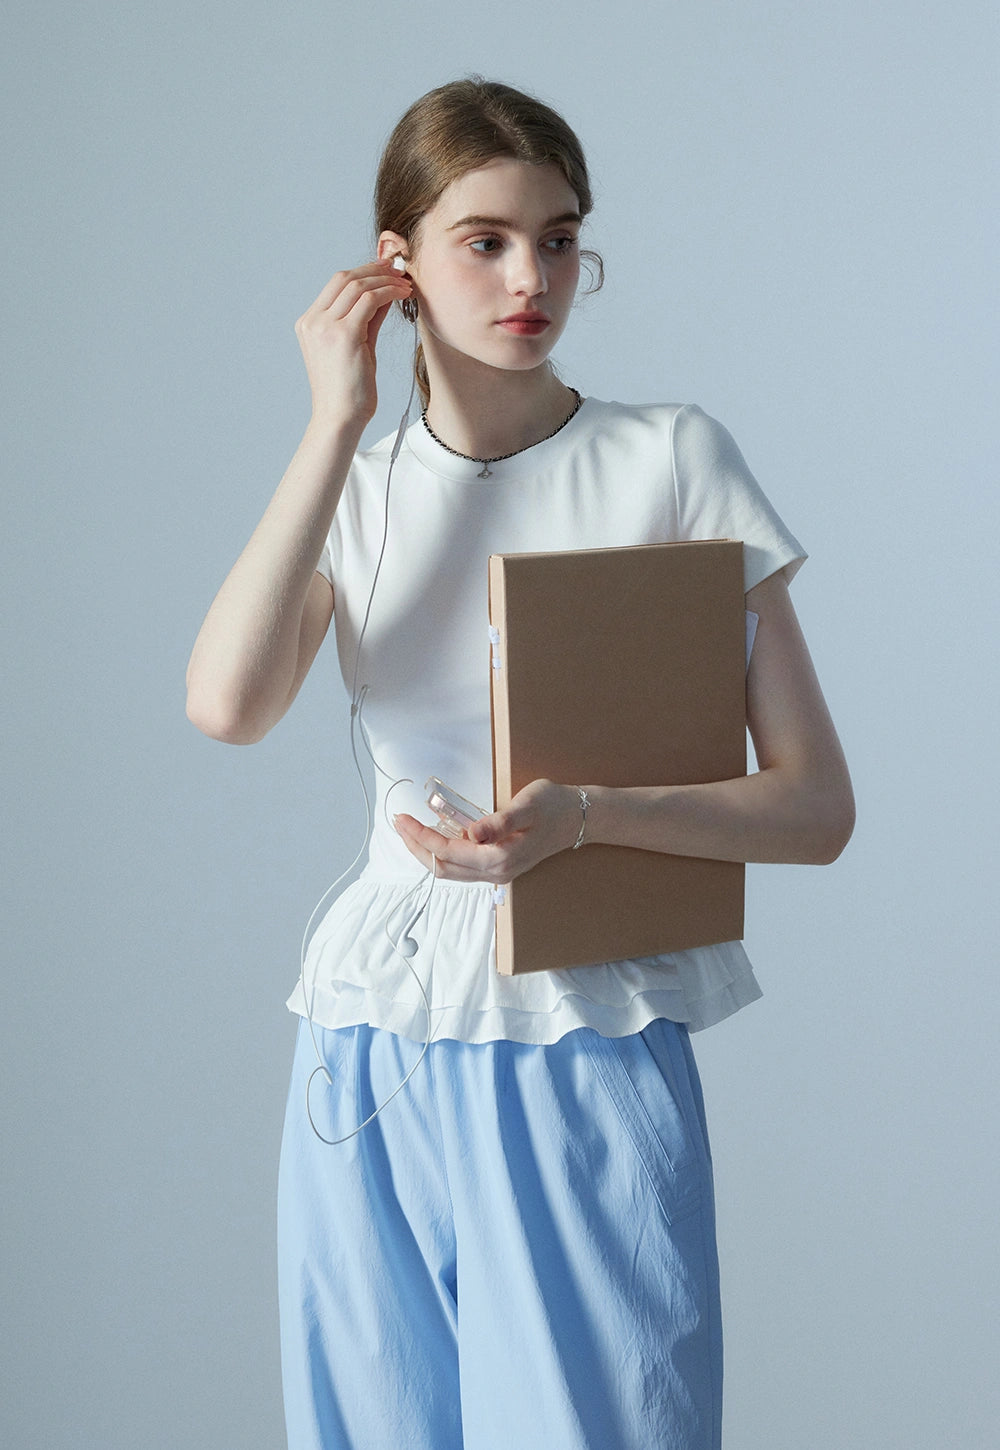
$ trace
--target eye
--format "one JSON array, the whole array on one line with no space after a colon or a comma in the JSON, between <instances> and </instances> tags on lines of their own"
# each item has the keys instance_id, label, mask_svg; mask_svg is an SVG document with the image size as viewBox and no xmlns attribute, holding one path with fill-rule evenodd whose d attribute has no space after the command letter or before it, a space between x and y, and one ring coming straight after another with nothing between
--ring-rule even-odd
<instances>
[{"instance_id":1,"label":"eye","mask_svg":"<svg viewBox=\"0 0 1000 1450\"><path fill-rule=\"evenodd\" d=\"M558 253L567 253L573 250L577 243L577 239L575 235L568 234L547 239L544 244L548 249Z\"/></svg>"},{"instance_id":2,"label":"eye","mask_svg":"<svg viewBox=\"0 0 1000 1450\"><path fill-rule=\"evenodd\" d=\"M469 243L470 247L481 255L491 255L500 250L503 244L501 239L496 236L489 236L476 239Z\"/></svg>"}]
</instances>

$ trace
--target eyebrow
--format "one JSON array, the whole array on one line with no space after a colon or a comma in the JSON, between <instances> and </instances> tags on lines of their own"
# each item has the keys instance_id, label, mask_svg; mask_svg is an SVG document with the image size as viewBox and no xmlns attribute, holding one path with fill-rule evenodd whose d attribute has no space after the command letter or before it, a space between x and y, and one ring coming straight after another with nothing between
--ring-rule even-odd
<instances>
[{"instance_id":1,"label":"eyebrow","mask_svg":"<svg viewBox=\"0 0 1000 1450\"><path fill-rule=\"evenodd\" d=\"M465 227L474 226L487 226L512 230L518 230L517 225L510 219L480 215L469 215L450 225L446 230L454 230ZM555 226L571 223L582 224L583 218L577 211L568 211L550 219L543 224L542 231Z\"/></svg>"}]
</instances>

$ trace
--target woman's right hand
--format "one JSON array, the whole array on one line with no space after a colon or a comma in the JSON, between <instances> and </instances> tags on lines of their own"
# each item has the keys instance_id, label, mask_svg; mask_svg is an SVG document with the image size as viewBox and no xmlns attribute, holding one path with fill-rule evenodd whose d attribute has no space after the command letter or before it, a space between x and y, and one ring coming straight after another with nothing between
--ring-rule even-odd
<instances>
[{"instance_id":1,"label":"woman's right hand","mask_svg":"<svg viewBox=\"0 0 1000 1450\"><path fill-rule=\"evenodd\" d=\"M335 274L311 306L297 321L295 328L309 377L314 420L335 427L364 427L374 415L377 405L375 348L378 334L393 302L405 300L414 294L411 279L393 269L390 262L377 261Z\"/></svg>"},{"instance_id":2,"label":"woman's right hand","mask_svg":"<svg viewBox=\"0 0 1000 1450\"><path fill-rule=\"evenodd\" d=\"M378 260L335 275L295 325L312 388L313 418L262 520L213 601L197 639L188 669L188 717L212 738L242 744L260 739L288 709L310 666L331 618L333 595L329 584L314 572L361 435L376 410L375 349L379 331L393 302L413 295L412 281Z\"/></svg>"}]
</instances>

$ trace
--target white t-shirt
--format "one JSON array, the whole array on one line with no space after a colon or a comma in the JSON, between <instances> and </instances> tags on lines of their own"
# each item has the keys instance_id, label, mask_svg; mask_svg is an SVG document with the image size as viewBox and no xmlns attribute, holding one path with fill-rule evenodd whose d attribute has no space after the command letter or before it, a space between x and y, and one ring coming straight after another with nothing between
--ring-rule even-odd
<instances>
[{"instance_id":1,"label":"white t-shirt","mask_svg":"<svg viewBox=\"0 0 1000 1450\"><path fill-rule=\"evenodd\" d=\"M427 889L413 891L425 873L391 826L387 814L405 812L430 822L423 785L432 774L486 810L492 809L487 563L490 554L575 549L722 537L743 540L746 590L781 568L790 579L806 555L763 495L727 430L694 406L637 406L588 400L554 437L491 467L491 478L479 478L480 465L452 454L435 442L420 421L409 428L391 476L386 547L358 671L358 686L368 686L362 715L379 770L370 857L360 877L337 898L312 937L303 974L314 1020L327 1028L368 1023L423 1042L429 1028L414 970L430 996L434 1036L476 1042L500 1039L546 1044L583 1025L610 1036L630 1035L662 1015L697 1029L710 1026L761 995L742 944L734 942L649 958L500 978L495 969L492 888L488 883L435 882L425 911L409 931ZM391 438L356 456L318 569L334 586L337 647L345 680L351 690L358 639L382 540ZM406 933L419 944L409 963L391 944ZM304 1014L305 999L300 982L287 1005Z\"/></svg>"}]
</instances>

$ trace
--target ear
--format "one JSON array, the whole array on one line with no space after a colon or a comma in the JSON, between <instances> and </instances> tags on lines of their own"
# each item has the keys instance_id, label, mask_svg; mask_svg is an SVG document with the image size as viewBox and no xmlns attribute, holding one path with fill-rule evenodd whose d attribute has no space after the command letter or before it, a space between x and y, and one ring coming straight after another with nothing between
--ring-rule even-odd
<instances>
[{"instance_id":1,"label":"ear","mask_svg":"<svg viewBox=\"0 0 1000 1450\"><path fill-rule=\"evenodd\" d=\"M390 260L397 255L401 255L407 260L409 255L409 248L404 236L391 231L383 231L379 237L377 251L378 259L382 261Z\"/></svg>"}]
</instances>

